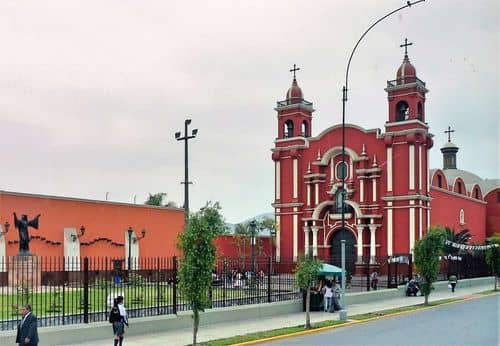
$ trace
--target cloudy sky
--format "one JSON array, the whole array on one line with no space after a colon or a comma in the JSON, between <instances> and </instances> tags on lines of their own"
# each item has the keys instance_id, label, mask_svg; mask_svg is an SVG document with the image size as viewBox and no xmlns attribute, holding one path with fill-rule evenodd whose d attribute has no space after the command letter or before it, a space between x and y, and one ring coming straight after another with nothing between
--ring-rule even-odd
<instances>
[{"instance_id":1,"label":"cloudy sky","mask_svg":"<svg viewBox=\"0 0 500 346\"><path fill-rule=\"evenodd\" d=\"M297 78L306 98L314 103L313 136L341 120L341 92L348 56L363 31L381 16L405 4L402 0L239 1L235 0L194 1L84 0L37 1L1 0L0 5L0 145L2 156L0 189L4 190L105 200L106 191L112 201L143 203L149 192L167 192L169 200L183 204L184 146L174 139L174 132L183 129L184 119L191 118L193 127L199 128L198 137L190 142L191 209L196 210L208 200L220 201L227 221L238 222L251 216L272 210L274 173L270 150L277 132L275 102L283 99L292 79L289 69L295 62L300 68ZM419 77L427 83L426 117L436 140L431 153L431 167L441 167L440 147L447 141L443 131L450 125L456 130L452 140L460 147L457 166L487 178L499 177L499 5L497 0L428 0L381 22L366 36L353 58L350 71L347 121L368 128L383 128L387 116L386 81L394 78L403 56L399 46L406 36L413 44L408 51Z\"/></svg>"}]
</instances>

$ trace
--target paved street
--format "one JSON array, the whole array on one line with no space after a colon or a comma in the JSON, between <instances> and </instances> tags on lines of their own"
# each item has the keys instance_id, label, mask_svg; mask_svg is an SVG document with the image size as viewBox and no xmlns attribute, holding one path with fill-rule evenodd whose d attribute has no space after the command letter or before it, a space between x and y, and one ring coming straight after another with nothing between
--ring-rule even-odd
<instances>
[{"instance_id":1,"label":"paved street","mask_svg":"<svg viewBox=\"0 0 500 346\"><path fill-rule=\"evenodd\" d=\"M433 345L446 346L469 345L494 346L499 344L499 334L500 326L499 321L500 295L496 295L443 306L428 310L378 320L343 328L339 328L324 332L272 342L265 344L274 346L283 345L381 345L387 346L392 345L414 345L429 346Z\"/></svg>"}]
</instances>

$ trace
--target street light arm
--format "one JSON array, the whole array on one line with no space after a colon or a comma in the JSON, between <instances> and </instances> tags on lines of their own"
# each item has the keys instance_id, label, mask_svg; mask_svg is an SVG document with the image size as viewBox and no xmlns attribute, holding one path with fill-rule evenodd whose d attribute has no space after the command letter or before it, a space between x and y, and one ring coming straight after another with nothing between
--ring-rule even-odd
<instances>
[{"instance_id":1,"label":"street light arm","mask_svg":"<svg viewBox=\"0 0 500 346\"><path fill-rule=\"evenodd\" d=\"M370 26L361 36L355 45L350 55L347 66L346 70L345 83L345 87L344 98L347 99L347 95L348 77L350 64L353 56L359 44L365 36L373 27L386 18L399 11L408 7L408 8L412 6L421 2L423 2L426 0L420 0L412 2L408 1L407 0L407 4L387 14L379 19Z\"/></svg>"}]
</instances>

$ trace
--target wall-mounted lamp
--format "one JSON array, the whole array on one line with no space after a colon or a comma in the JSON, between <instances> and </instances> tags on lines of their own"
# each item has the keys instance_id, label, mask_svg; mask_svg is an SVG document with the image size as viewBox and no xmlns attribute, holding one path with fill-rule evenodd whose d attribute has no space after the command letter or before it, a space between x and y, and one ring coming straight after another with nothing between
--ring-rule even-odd
<instances>
[{"instance_id":1,"label":"wall-mounted lamp","mask_svg":"<svg viewBox=\"0 0 500 346\"><path fill-rule=\"evenodd\" d=\"M85 227L82 225L80 228L80 233L78 234L71 234L71 238L73 242L77 242L75 241L80 238L80 237L84 235L85 231Z\"/></svg>"},{"instance_id":2,"label":"wall-mounted lamp","mask_svg":"<svg viewBox=\"0 0 500 346\"><path fill-rule=\"evenodd\" d=\"M0 236L2 236L6 234L7 233L8 233L10 225L8 221L4 224L5 231L0 231Z\"/></svg>"},{"instance_id":3,"label":"wall-mounted lamp","mask_svg":"<svg viewBox=\"0 0 500 346\"><path fill-rule=\"evenodd\" d=\"M139 241L144 238L146 234L146 230L144 229L142 229L141 234L141 236L140 237L136 237L133 239L133 243L137 243L135 242Z\"/></svg>"}]
</instances>

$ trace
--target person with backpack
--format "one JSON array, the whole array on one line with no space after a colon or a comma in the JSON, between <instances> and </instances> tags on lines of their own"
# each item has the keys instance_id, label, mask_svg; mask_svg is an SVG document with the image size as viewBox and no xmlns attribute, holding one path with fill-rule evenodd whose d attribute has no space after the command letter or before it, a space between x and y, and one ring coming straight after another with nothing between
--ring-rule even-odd
<instances>
[{"instance_id":1,"label":"person with backpack","mask_svg":"<svg viewBox=\"0 0 500 346\"><path fill-rule=\"evenodd\" d=\"M109 322L112 323L113 333L115 335L114 342L114 346L123 346L123 340L124 330L125 324L128 328L128 317L125 308L123 304L124 300L123 296L119 296L114 299L113 306L110 312L109 317Z\"/></svg>"}]
</instances>

